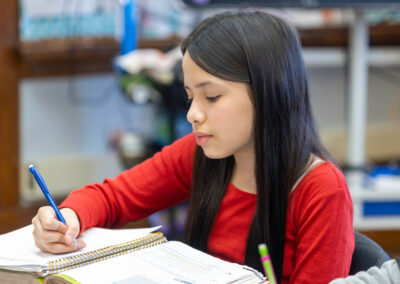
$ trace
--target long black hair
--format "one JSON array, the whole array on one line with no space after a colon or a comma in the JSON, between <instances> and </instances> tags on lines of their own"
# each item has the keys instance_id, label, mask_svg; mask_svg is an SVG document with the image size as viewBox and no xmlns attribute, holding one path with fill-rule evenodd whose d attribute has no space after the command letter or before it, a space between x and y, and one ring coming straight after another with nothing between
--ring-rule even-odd
<instances>
[{"instance_id":1,"label":"long black hair","mask_svg":"<svg viewBox=\"0 0 400 284\"><path fill-rule=\"evenodd\" d=\"M301 53L301 46L297 32L293 27L278 17L260 11L246 11L242 12L225 12L204 20L182 43L182 54L188 53L197 65L207 72L222 79L246 83L249 88L249 94L255 109L254 121L255 161L255 172L257 191L257 201L255 213L246 245L245 264L262 270L257 248L258 243L267 243L278 280L280 282L283 263L288 196L294 184L308 166L311 153L325 158L326 152L320 141L312 114L305 68ZM208 159L199 146L195 152L192 192L185 235L189 244L201 250L207 251L207 241L221 202L231 178L234 161L233 156L222 159Z\"/></svg>"}]
</instances>

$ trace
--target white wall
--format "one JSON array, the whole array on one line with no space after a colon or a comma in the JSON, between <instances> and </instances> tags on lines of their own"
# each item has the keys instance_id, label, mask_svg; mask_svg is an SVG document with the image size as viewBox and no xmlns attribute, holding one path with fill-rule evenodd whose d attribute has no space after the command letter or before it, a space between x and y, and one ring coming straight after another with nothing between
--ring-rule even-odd
<instances>
[{"instance_id":1,"label":"white wall","mask_svg":"<svg viewBox=\"0 0 400 284\"><path fill-rule=\"evenodd\" d=\"M366 148L366 162L370 163L374 161L383 161L393 159L399 159L400 153L400 65L371 64L369 68L368 79L368 84ZM346 126L348 119L349 103L349 99L347 95L347 74L346 67L342 64L338 64L331 65L326 66L322 65L307 67L312 104L321 135L328 148L336 159L340 162L345 162L347 150ZM397 57L400 59L400 52Z\"/></svg>"},{"instance_id":2,"label":"white wall","mask_svg":"<svg viewBox=\"0 0 400 284\"><path fill-rule=\"evenodd\" d=\"M308 68L308 75L314 113L321 129L343 127L345 126L347 115L348 102L345 84L347 80L346 75L346 71L344 67L316 67L312 68ZM368 124L400 122L400 68L386 67L370 67L368 78L368 99L367 120ZM392 78L387 76L387 72L392 73ZM394 81L397 76L397 83Z\"/></svg>"},{"instance_id":3,"label":"white wall","mask_svg":"<svg viewBox=\"0 0 400 284\"><path fill-rule=\"evenodd\" d=\"M89 182L101 182L104 177L114 176L122 170L116 151L111 148L109 142L111 133L116 130L133 131L147 137L151 135L156 117L156 112L154 106L136 106L128 102L121 94L117 86L116 78L111 73L93 76L60 77L33 79L26 79L20 82L20 139L21 185L24 199L35 199L41 196L40 190L32 185L27 169L28 164L33 163L40 169L47 182L56 195L63 195L73 189Z\"/></svg>"}]
</instances>

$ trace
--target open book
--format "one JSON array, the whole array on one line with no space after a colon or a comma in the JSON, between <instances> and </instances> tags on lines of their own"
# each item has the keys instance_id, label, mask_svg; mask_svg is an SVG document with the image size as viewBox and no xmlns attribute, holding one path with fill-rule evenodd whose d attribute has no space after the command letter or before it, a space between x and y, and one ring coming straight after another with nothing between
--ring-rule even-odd
<instances>
[{"instance_id":1,"label":"open book","mask_svg":"<svg viewBox=\"0 0 400 284\"><path fill-rule=\"evenodd\" d=\"M114 230L98 228L92 228L84 232L80 237L87 243L87 247L77 252L55 255L42 252L34 246L32 234L33 227L31 225L0 236L0 283L113 283L117 284L136 283L152 284L163 283L187 284L202 283L261 283L265 280L262 274L249 267L224 261L192 248L180 242L166 240L162 233L151 233L160 227L141 229L126 229Z\"/></svg>"}]
</instances>

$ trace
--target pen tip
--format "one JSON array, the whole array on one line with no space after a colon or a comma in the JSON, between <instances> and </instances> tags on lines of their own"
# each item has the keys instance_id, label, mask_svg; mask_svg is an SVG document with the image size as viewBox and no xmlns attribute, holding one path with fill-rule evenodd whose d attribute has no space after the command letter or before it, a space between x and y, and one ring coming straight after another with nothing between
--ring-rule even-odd
<instances>
[{"instance_id":1,"label":"pen tip","mask_svg":"<svg viewBox=\"0 0 400 284\"><path fill-rule=\"evenodd\" d=\"M32 164L30 164L29 166L29 170L30 169L35 166Z\"/></svg>"}]
</instances>

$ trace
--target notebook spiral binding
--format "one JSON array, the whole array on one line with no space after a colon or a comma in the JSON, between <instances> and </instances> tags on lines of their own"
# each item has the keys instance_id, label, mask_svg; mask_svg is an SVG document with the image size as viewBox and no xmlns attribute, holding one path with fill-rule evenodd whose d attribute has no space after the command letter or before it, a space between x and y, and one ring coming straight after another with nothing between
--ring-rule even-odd
<instances>
[{"instance_id":1,"label":"notebook spiral binding","mask_svg":"<svg viewBox=\"0 0 400 284\"><path fill-rule=\"evenodd\" d=\"M149 235L139 239L115 245L110 246L81 254L63 258L49 262L49 269L47 275L61 272L104 260L129 253L135 251L150 247L166 242L167 240L162 233L158 232L159 233L153 233Z\"/></svg>"}]
</instances>

